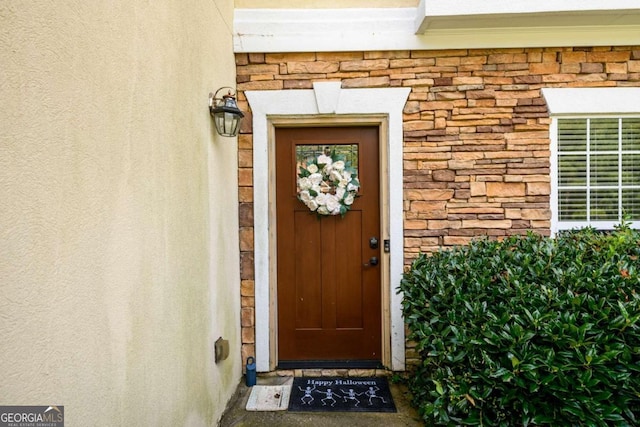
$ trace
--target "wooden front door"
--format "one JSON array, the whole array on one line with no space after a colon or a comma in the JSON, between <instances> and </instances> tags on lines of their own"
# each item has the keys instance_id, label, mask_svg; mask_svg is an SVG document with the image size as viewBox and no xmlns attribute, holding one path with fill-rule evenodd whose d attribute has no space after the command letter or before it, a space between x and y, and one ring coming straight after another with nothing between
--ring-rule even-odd
<instances>
[{"instance_id":1,"label":"wooden front door","mask_svg":"<svg viewBox=\"0 0 640 427\"><path fill-rule=\"evenodd\" d=\"M302 361L369 361L381 361L381 278L379 260L381 255L380 222L379 136L377 127L276 128L277 275L278 363ZM323 153L333 153L346 158L357 171L360 186L356 200L344 215L319 216L297 198L297 180L299 169L308 159Z\"/></svg>"}]
</instances>

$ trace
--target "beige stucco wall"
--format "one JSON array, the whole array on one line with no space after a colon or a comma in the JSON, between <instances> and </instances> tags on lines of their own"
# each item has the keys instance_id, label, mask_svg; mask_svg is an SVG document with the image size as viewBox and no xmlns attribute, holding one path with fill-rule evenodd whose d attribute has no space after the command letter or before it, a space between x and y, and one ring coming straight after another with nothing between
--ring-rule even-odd
<instances>
[{"instance_id":1,"label":"beige stucco wall","mask_svg":"<svg viewBox=\"0 0 640 427\"><path fill-rule=\"evenodd\" d=\"M233 0L161 0L152 2L141 0L32 2L5 0L0 5L0 224L0 405L65 405L67 426L117 425L214 426L241 376L236 140L216 136L207 108L209 91L235 82L231 35ZM213 341L220 336L231 340L231 356L221 364L214 364Z\"/></svg>"},{"instance_id":2,"label":"beige stucco wall","mask_svg":"<svg viewBox=\"0 0 640 427\"><path fill-rule=\"evenodd\" d=\"M294 9L317 8L376 8L413 7L417 7L419 0L332 0L241 0L235 0L235 8L290 8Z\"/></svg>"}]
</instances>

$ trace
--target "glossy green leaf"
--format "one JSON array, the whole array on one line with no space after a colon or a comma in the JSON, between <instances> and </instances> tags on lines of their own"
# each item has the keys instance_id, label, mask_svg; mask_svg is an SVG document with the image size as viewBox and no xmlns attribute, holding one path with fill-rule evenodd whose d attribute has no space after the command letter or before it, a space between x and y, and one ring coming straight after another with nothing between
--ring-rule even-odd
<instances>
[{"instance_id":1,"label":"glossy green leaf","mask_svg":"<svg viewBox=\"0 0 640 427\"><path fill-rule=\"evenodd\" d=\"M501 241L482 239L465 246L418 257L403 277L399 291L403 293L403 311L419 360L408 382L426 425L458 425L511 426L518 419L521 425L571 426L576 425L638 425L640 402L640 232L621 227L612 233L600 233L590 229L562 233L554 239L533 235L508 237Z\"/></svg>"}]
</instances>

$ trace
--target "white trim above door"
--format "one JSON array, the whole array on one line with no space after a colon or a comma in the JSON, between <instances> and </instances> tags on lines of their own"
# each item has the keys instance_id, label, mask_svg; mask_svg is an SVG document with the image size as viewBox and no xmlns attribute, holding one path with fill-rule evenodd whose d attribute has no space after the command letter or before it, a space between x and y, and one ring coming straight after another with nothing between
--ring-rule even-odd
<instances>
[{"instance_id":1,"label":"white trim above door","mask_svg":"<svg viewBox=\"0 0 640 427\"><path fill-rule=\"evenodd\" d=\"M381 167L384 174L382 182L386 182L388 204L387 223L382 226L387 229L390 248L388 265L389 285L383 298L383 312L388 312L387 336L383 336L383 343L388 342L389 353L382 361L388 367L395 371L405 370L405 338L401 304L402 296L396 293L402 276L404 259L403 246L403 143L402 112L411 88L340 89L341 82L315 82L313 90L245 91L253 116L253 170L254 214L255 310L255 342L257 371L266 372L275 369L275 339L272 333L274 314L273 294L274 244L275 234L270 223L275 196L270 194L272 170L272 151L274 122L294 126L298 123L309 123L317 119L316 124L335 125L361 125L366 120L371 124L386 126L386 132L381 132L387 162Z\"/></svg>"},{"instance_id":2,"label":"white trim above door","mask_svg":"<svg viewBox=\"0 0 640 427\"><path fill-rule=\"evenodd\" d=\"M356 8L264 8L250 9L238 8L234 10L233 35L234 53L370 51L511 48L555 46L632 46L638 43L640 8L633 0L541 0L534 2L527 0L456 0L440 1L420 0L418 7Z\"/></svg>"}]
</instances>

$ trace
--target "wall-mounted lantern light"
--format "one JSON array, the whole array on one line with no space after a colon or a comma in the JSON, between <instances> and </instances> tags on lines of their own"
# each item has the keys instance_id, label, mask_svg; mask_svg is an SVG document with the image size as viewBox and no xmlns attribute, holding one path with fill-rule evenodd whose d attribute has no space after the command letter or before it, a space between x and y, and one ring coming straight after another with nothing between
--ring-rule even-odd
<instances>
[{"instance_id":1,"label":"wall-mounted lantern light","mask_svg":"<svg viewBox=\"0 0 640 427\"><path fill-rule=\"evenodd\" d=\"M236 100L236 94L234 89L229 87L222 87L214 93L209 93L209 104L210 114L213 116L217 132L222 136L229 137L236 137L240 128L240 124L244 115L237 105ZM227 90L227 94L220 97L217 96L222 90Z\"/></svg>"}]
</instances>

